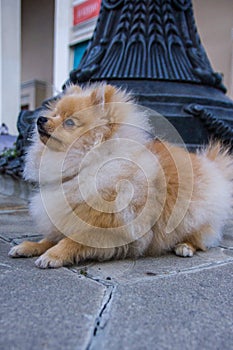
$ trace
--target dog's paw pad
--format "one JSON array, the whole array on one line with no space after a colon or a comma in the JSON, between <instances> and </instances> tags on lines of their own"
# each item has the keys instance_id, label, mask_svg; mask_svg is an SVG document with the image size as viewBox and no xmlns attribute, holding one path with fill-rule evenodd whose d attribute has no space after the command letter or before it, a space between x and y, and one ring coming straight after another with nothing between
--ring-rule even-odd
<instances>
[{"instance_id":1,"label":"dog's paw pad","mask_svg":"<svg viewBox=\"0 0 233 350\"><path fill-rule=\"evenodd\" d=\"M185 243L183 243L176 245L176 247L174 249L176 255L183 257L192 257L194 253L194 249L192 249L192 247Z\"/></svg>"},{"instance_id":2,"label":"dog's paw pad","mask_svg":"<svg viewBox=\"0 0 233 350\"><path fill-rule=\"evenodd\" d=\"M58 268L63 266L63 261L59 259L56 259L51 257L45 253L41 256L35 261L36 266L42 269L51 268Z\"/></svg>"}]
</instances>

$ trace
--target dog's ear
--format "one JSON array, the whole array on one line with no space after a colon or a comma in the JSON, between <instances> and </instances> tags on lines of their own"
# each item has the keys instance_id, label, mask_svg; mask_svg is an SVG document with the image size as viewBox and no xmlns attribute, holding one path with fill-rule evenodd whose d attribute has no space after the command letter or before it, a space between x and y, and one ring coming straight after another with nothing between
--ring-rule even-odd
<instances>
[{"instance_id":1,"label":"dog's ear","mask_svg":"<svg viewBox=\"0 0 233 350\"><path fill-rule=\"evenodd\" d=\"M100 86L94 89L91 94L91 102L94 104L103 104L112 102L114 94L116 93L116 88L111 85L100 85Z\"/></svg>"}]
</instances>

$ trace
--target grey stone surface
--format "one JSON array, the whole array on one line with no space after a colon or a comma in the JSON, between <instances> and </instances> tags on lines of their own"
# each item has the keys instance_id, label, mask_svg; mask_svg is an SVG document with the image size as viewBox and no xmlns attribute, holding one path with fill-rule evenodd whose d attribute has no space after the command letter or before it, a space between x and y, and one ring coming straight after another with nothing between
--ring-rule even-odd
<instances>
[{"instance_id":1,"label":"grey stone surface","mask_svg":"<svg viewBox=\"0 0 233 350\"><path fill-rule=\"evenodd\" d=\"M224 234L221 244L220 242L221 247L228 248L232 250L233 250L233 220L232 220L225 226L224 230Z\"/></svg>"},{"instance_id":2,"label":"grey stone surface","mask_svg":"<svg viewBox=\"0 0 233 350\"><path fill-rule=\"evenodd\" d=\"M38 235L38 233L34 224L30 217L28 211L11 211L9 212L2 212L0 215L0 237L10 240L14 238L27 237L33 235Z\"/></svg>"},{"instance_id":3,"label":"grey stone surface","mask_svg":"<svg viewBox=\"0 0 233 350\"><path fill-rule=\"evenodd\" d=\"M1 241L0 278L1 291L0 298L0 348L3 350L13 350L52 349L56 350L61 349L85 349L93 332L96 315L101 306L105 291L105 287L99 284L69 270L64 268L56 270L40 270L33 265L33 259L11 259L6 257L9 249L9 244Z\"/></svg>"},{"instance_id":4,"label":"grey stone surface","mask_svg":"<svg viewBox=\"0 0 233 350\"><path fill-rule=\"evenodd\" d=\"M8 196L0 194L0 237L6 241L10 241L15 238L15 239L22 238L26 238L30 236L40 238L33 222L32 221L28 211L28 202L20 198L12 196Z\"/></svg>"},{"instance_id":5,"label":"grey stone surface","mask_svg":"<svg viewBox=\"0 0 233 350\"><path fill-rule=\"evenodd\" d=\"M232 349L233 337L233 281L232 277L233 259L233 222L228 223L224 231L225 235L219 247L203 252L199 252L192 258L180 258L171 253L161 257L132 260L112 261L103 263L85 262L81 265L68 268L40 270L34 266L35 259L13 259L6 256L12 244L21 243L24 239L37 240L41 238L38 234L27 210L27 201L16 197L0 195L0 284L1 288L0 299L0 350L31 350L56 349L77 350L81 349L92 350L108 350L169 349L177 350L184 349L225 349Z\"/></svg>"},{"instance_id":6,"label":"grey stone surface","mask_svg":"<svg viewBox=\"0 0 233 350\"><path fill-rule=\"evenodd\" d=\"M9 196L16 196L23 199L27 200L30 198L32 189L33 189L33 186L26 182L21 179L15 179L12 177L8 175L0 174L0 194L6 195Z\"/></svg>"},{"instance_id":7,"label":"grey stone surface","mask_svg":"<svg viewBox=\"0 0 233 350\"><path fill-rule=\"evenodd\" d=\"M28 209L28 203L26 200L13 196L8 196L0 194L0 236L3 240L10 241L16 238L15 243L20 243L20 238L24 238L31 237L30 240L38 239L42 236L39 236L34 224L29 214Z\"/></svg>"},{"instance_id":8,"label":"grey stone surface","mask_svg":"<svg viewBox=\"0 0 233 350\"><path fill-rule=\"evenodd\" d=\"M27 209L27 201L19 198L18 197L8 196L0 194L0 214L1 212L1 211L5 211L21 209Z\"/></svg>"},{"instance_id":9,"label":"grey stone surface","mask_svg":"<svg viewBox=\"0 0 233 350\"><path fill-rule=\"evenodd\" d=\"M197 272L182 274L171 275L140 282L118 286L112 296L111 305L108 311L108 321L104 328L100 328L89 349L133 350L150 349L211 349L232 349L233 339L233 303L232 274L233 262L217 268L210 268Z\"/></svg>"}]
</instances>

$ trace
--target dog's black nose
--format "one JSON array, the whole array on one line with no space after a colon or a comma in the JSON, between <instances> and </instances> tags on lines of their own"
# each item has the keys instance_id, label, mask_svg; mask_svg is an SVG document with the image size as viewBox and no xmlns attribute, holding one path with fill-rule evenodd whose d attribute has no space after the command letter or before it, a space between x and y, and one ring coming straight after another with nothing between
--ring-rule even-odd
<instances>
[{"instance_id":1,"label":"dog's black nose","mask_svg":"<svg viewBox=\"0 0 233 350\"><path fill-rule=\"evenodd\" d=\"M45 124L48 120L48 118L42 116L38 118L37 121L37 125L41 125Z\"/></svg>"}]
</instances>

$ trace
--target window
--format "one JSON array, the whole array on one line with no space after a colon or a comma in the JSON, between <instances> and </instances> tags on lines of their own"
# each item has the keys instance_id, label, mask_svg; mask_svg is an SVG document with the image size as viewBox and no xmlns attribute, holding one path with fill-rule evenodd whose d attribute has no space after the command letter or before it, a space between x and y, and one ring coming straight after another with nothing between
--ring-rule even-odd
<instances>
[{"instance_id":1,"label":"window","mask_svg":"<svg viewBox=\"0 0 233 350\"><path fill-rule=\"evenodd\" d=\"M82 42L75 45L74 48L74 58L73 67L75 70L78 66L80 62L87 47L89 41L88 40L83 42Z\"/></svg>"}]
</instances>

